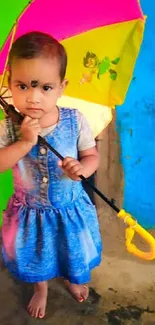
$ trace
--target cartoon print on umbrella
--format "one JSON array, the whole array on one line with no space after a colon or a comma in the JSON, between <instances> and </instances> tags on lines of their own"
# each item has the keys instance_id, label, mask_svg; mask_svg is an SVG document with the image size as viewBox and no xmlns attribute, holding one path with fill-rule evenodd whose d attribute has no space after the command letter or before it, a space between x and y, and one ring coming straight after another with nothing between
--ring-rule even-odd
<instances>
[{"instance_id":1,"label":"cartoon print on umbrella","mask_svg":"<svg viewBox=\"0 0 155 325\"><path fill-rule=\"evenodd\" d=\"M112 80L116 80L117 76L117 74L116 70L114 70L113 66L118 64L120 60L120 59L118 56L116 59L112 60L110 60L108 56L106 56L101 60L99 60L99 59L95 53L91 52L88 51L83 59L83 63L84 67L88 69L88 71L83 72L82 76L81 83L87 82L91 82L94 75L96 75L99 80L101 78L99 77L107 72L109 72L111 81Z\"/></svg>"}]
</instances>

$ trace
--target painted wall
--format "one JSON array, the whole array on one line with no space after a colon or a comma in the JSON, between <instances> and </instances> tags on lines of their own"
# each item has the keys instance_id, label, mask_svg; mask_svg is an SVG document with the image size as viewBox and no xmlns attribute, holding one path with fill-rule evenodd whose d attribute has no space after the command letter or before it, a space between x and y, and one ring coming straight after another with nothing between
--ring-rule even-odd
<instances>
[{"instance_id":1,"label":"painted wall","mask_svg":"<svg viewBox=\"0 0 155 325\"><path fill-rule=\"evenodd\" d=\"M117 108L117 127L120 137L122 153L121 154L121 161L123 166L125 183L124 188L124 208L132 214L145 228L155 228L155 2L151 1L141 0L141 4L143 11L148 17L146 22L146 26L143 44L141 50L135 69L135 71L131 85L124 105Z\"/></svg>"}]
</instances>

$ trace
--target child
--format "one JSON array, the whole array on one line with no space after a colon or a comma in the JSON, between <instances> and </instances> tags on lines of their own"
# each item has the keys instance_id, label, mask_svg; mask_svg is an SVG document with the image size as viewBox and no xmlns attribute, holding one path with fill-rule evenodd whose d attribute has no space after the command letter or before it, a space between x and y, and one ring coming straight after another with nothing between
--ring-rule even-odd
<instances>
[{"instance_id":1,"label":"child","mask_svg":"<svg viewBox=\"0 0 155 325\"><path fill-rule=\"evenodd\" d=\"M3 216L2 236L3 242L2 252L4 261L10 272L17 278L26 282L34 283L34 294L28 306L28 310L31 316L37 318L43 318L45 314L48 288L47 280L57 277L63 277L68 288L77 301L81 302L88 298L89 289L84 284L90 281L90 274L92 269L100 264L102 247L98 222L95 208L82 186L79 175L83 175L87 178L98 168L99 158L91 132L86 120L77 110L57 107L57 100L62 94L67 84L65 77L67 58L65 50L62 45L50 36L39 32L31 32L17 39L12 47L9 58L9 85L15 106L25 117L21 126L13 123L10 118L6 118L0 125L0 173L12 167L14 180L14 193L10 200ZM59 152L66 158L62 162L50 151L37 141L39 134Z\"/></svg>"}]
</instances>

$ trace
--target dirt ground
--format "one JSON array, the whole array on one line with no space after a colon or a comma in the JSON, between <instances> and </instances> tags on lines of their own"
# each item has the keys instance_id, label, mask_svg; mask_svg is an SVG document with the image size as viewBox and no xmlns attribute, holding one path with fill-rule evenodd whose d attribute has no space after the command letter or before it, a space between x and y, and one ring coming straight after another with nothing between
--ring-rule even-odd
<instances>
[{"instance_id":1,"label":"dirt ground","mask_svg":"<svg viewBox=\"0 0 155 325\"><path fill-rule=\"evenodd\" d=\"M25 306L31 296L32 287L15 282L1 264L0 273L0 324L7 325L34 325L32 324L57 325L93 325L155 325L155 265L154 261L144 261L137 258L127 252L124 243L124 234L125 226L122 221L118 219L115 213L97 198L96 203L97 205L104 247L102 264L92 274L92 280L90 284L90 296L87 302L79 304L73 299L65 289L61 281L50 281L50 286L47 310L47 314L44 320L35 320L30 318L25 309ZM123 179L121 167L119 164L119 147L113 123L103 134L104 141L99 142L100 151L102 155L101 166L97 174L97 185L104 193L110 197L114 197L117 201L117 205L121 207L123 192Z\"/></svg>"}]
</instances>

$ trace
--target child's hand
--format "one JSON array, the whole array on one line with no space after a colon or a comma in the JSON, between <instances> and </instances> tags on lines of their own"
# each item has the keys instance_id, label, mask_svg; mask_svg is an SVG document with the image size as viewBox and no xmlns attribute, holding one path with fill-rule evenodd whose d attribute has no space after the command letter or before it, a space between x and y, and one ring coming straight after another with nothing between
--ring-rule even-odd
<instances>
[{"instance_id":1,"label":"child's hand","mask_svg":"<svg viewBox=\"0 0 155 325\"><path fill-rule=\"evenodd\" d=\"M40 134L41 130L40 124L38 119L31 119L30 117L26 116L21 126L21 130L22 140L23 140L28 143L32 144L32 146L36 145L38 140L38 135Z\"/></svg>"},{"instance_id":2,"label":"child's hand","mask_svg":"<svg viewBox=\"0 0 155 325\"><path fill-rule=\"evenodd\" d=\"M80 180L79 175L82 175L83 166L82 165L79 161L75 159L70 157L66 157L63 161L59 161L58 163L59 167L61 167L67 176L73 180L77 181Z\"/></svg>"}]
</instances>

